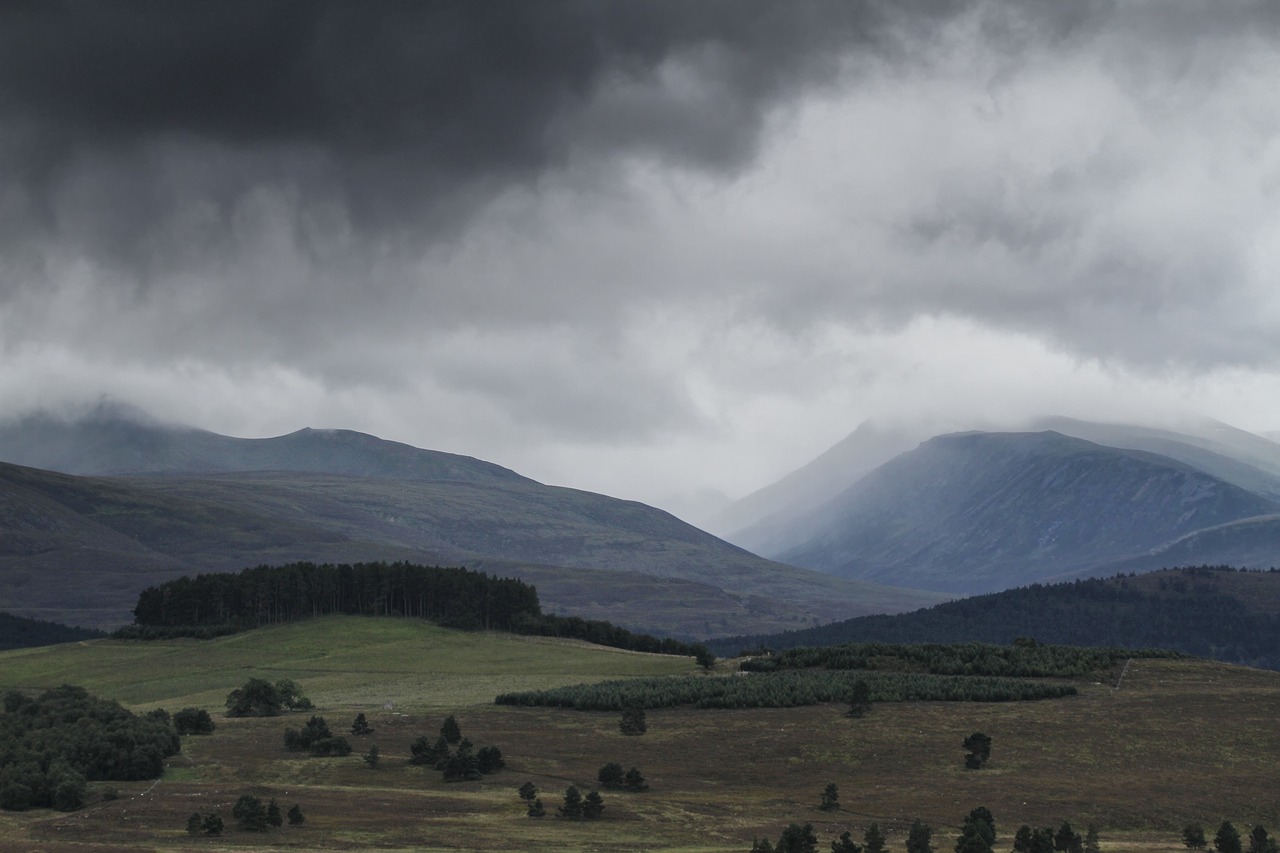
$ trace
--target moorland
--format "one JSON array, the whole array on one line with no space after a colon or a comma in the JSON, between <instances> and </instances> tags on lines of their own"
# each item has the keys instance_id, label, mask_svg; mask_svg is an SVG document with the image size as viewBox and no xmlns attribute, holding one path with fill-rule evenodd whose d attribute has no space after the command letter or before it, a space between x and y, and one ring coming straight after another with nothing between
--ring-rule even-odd
<instances>
[{"instance_id":1,"label":"moorland","mask_svg":"<svg viewBox=\"0 0 1280 853\"><path fill-rule=\"evenodd\" d=\"M704 673L691 658L626 652L568 640L447 630L419 620L334 615L206 640L95 640L0 653L0 690L33 691L72 682L138 711L203 707L217 723L212 735L187 735L159 781L92 784L81 811L0 812L2 849L59 853L128 850L357 849L748 851L756 837L775 838L790 823L811 824L823 850L844 830L859 838L872 821L885 830L889 850L902 850L913 819L931 825L935 850L951 850L965 815L978 805L990 809L998 825L996 849L1008 850L1019 825L1097 827L1103 851L1174 851L1189 821L1212 829L1225 819L1242 828L1280 823L1275 756L1280 745L1280 674L1196 659L1137 659L1067 681L1077 692L1064 698L1018 702L876 702L866 716L854 720L840 701L790 708L718 710L682 706L649 710L645 735L622 735L617 712L495 705L497 694L638 677L742 678L729 660ZM507 766L474 782L445 782L439 772L409 763L410 745L420 736L434 737L449 714L476 743L500 746ZM313 711L261 718L225 718L226 694L252 677L293 679L316 705ZM567 786L595 789L598 770L609 761L644 772L648 791L602 791L606 807L599 821L567 821L553 813ZM284 749L283 732L316 713L344 733L358 713L365 713L374 733L350 737L353 755L317 759ZM229 811L243 793L301 808L307 821L258 833L235 829ZM992 737L991 759L981 770L965 770L962 741L975 730ZM226 815L228 830L220 837L189 836L184 827L191 812ZM516 790L527 781L537 787L550 814L530 819ZM821 810L821 792L832 781L840 788L839 807ZM361 758L376 743L381 757L376 769Z\"/></svg>"}]
</instances>

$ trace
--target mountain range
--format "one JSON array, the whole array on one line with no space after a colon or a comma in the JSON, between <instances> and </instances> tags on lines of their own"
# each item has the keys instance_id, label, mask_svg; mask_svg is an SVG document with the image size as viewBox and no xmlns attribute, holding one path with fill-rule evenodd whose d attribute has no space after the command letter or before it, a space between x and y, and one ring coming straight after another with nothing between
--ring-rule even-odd
<instances>
[{"instance_id":1,"label":"mountain range","mask_svg":"<svg viewBox=\"0 0 1280 853\"><path fill-rule=\"evenodd\" d=\"M942 600L943 596L851 580L765 560L644 504L539 483L493 463L401 444L350 431L306 429L272 439L238 439L187 427L160 424L136 413L107 407L73 422L35 414L0 428L0 611L94 627L126 623L140 590L179 575L296 561L333 562L396 560L467 567L534 582L547 610L612 621L629 628L686 637L797 627L861 613L909 610Z\"/></svg>"},{"instance_id":2,"label":"mountain range","mask_svg":"<svg viewBox=\"0 0 1280 853\"><path fill-rule=\"evenodd\" d=\"M722 539L645 504L537 482L492 462L392 442L352 431L304 429L275 438L243 439L155 421L140 412L105 406L73 421L35 414L0 427L0 610L96 628L126 623L139 590L175 576L297 561L340 562L395 560L467 567L533 582L547 610L612 621L627 628L693 639L791 630L867 614L904 612L953 598L1028 584L1184 565L1280 565L1280 444L1210 421L1180 431L1052 418L1016 430L934 434L864 424L825 455L724 511L716 528L743 525Z\"/></svg>"},{"instance_id":3,"label":"mountain range","mask_svg":"<svg viewBox=\"0 0 1280 853\"><path fill-rule=\"evenodd\" d=\"M769 489L743 500L754 511L767 502L774 509L726 538L770 558L847 577L960 594L988 592L1037 581L1152 569L1173 565L1224 564L1266 568L1280 561L1280 444L1219 424L1208 424L1195 433L1057 419L1045 419L1028 432L967 432L935 436L876 466L866 462L911 438L904 433L880 433L864 426L824 456Z\"/></svg>"}]
</instances>

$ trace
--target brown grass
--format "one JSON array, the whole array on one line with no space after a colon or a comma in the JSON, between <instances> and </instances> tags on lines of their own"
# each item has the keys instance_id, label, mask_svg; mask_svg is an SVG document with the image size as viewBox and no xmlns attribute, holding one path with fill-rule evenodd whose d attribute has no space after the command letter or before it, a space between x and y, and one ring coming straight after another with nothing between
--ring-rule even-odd
<instances>
[{"instance_id":1,"label":"brown grass","mask_svg":"<svg viewBox=\"0 0 1280 853\"><path fill-rule=\"evenodd\" d=\"M357 710L364 710L376 731L371 738L350 738L357 752L346 759L307 759L283 750L282 731L304 719L222 720L211 737L188 738L163 782L115 785L122 797L72 814L40 812L0 815L0 850L91 851L112 850L351 849L747 851L754 836L776 837L787 822L813 823L822 849L846 828L858 837L873 820L889 835L890 850L901 850L910 821L918 817L933 826L938 853L950 851L962 816L979 804L995 813L1003 851L1020 823L1098 825L1106 851L1179 851L1178 832L1187 821L1200 821L1209 831L1228 818L1244 832L1255 823L1280 827L1280 675L1205 662L1136 661L1119 689L1087 684L1079 697L1036 703L878 705L865 720L847 720L838 706L748 711L649 711L649 733L639 738L620 735L615 714L473 705L399 712L345 704L319 708L335 731L346 728ZM497 744L508 761L507 769L480 782L446 784L438 772L406 764L409 743L420 734L433 735L450 709L476 745ZM646 793L605 792L605 819L587 824L525 817L515 788L532 780L551 811L570 783L588 790L606 761L639 767L652 785ZM218 810L230 825L230 805L245 791L304 809L307 824L254 835L231 828L222 839L188 838L183 829L189 813ZM980 772L962 770L962 739L977 729L993 737L992 762ZM841 811L818 811L819 794L829 780L840 785ZM379 744L383 766L372 770L359 758L372 742Z\"/></svg>"}]
</instances>

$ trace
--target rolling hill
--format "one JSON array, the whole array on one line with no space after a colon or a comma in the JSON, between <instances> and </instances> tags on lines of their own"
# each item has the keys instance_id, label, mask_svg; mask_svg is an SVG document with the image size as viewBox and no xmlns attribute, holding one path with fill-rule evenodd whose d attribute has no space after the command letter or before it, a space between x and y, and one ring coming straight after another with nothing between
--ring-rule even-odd
<instances>
[{"instance_id":1,"label":"rolling hill","mask_svg":"<svg viewBox=\"0 0 1280 853\"><path fill-rule=\"evenodd\" d=\"M749 625L783 628L860 613L908 610L935 601L940 597L840 579L759 558L646 505L575 490L542 485L491 463L414 448L352 432L304 430L278 439L248 440L122 419L111 414L53 430L48 447L39 454L41 422L28 420L0 435L0 455L117 471L118 477L78 476L0 463L0 610L94 628L126 623L138 593L147 586L178 575L297 561L340 562L387 560L466 566L535 583L547 610L609 620L633 629L689 637L739 632ZM143 471L125 476L121 469L131 463ZM77 447L96 448L82 457Z\"/></svg>"},{"instance_id":2,"label":"rolling hill","mask_svg":"<svg viewBox=\"0 0 1280 853\"><path fill-rule=\"evenodd\" d=\"M1152 569L1167 557L1159 550L1180 540L1179 562L1220 563L1243 552L1230 534L1251 528L1221 526L1274 515L1280 507L1270 498L1171 457L1146 451L1110 447L1048 431L1036 433L962 433L935 437L872 471L804 518L789 519L789 524L762 523L737 537L771 558L851 578L964 594L987 592L1054 577L1109 573L1124 560L1149 557ZM1268 546L1255 523L1249 538L1257 547L1248 553L1266 565L1280 555L1280 541ZM1257 482L1269 476L1255 469ZM1245 479L1238 465L1235 480Z\"/></svg>"},{"instance_id":3,"label":"rolling hill","mask_svg":"<svg viewBox=\"0 0 1280 853\"><path fill-rule=\"evenodd\" d=\"M1007 644L1024 637L1052 644L1170 649L1229 662L1280 670L1280 571L1239 571L1224 567L1188 567L1053 584L1038 584L948 602L908 614L866 616L783 634L719 639L708 644L720 655L762 646L778 650L802 646L823 646L867 642L916 643L978 642Z\"/></svg>"}]
</instances>

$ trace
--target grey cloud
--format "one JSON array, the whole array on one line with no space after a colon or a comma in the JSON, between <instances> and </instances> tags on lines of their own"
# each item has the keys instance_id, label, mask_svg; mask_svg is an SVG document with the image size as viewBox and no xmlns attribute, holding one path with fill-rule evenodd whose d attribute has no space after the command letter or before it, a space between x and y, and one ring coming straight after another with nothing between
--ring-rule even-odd
<instances>
[{"instance_id":1,"label":"grey cloud","mask_svg":"<svg viewBox=\"0 0 1280 853\"><path fill-rule=\"evenodd\" d=\"M275 365L331 387L412 388L414 371L452 395L504 402L507 417L580 437L649 437L706 426L676 367L643 355L663 350L662 332L626 351L608 348L649 306L662 305L698 333L717 324L782 328L798 348L826 323L860 330L904 327L920 316L953 316L1047 340L1070 353L1140 365L1262 363L1277 357L1264 238L1280 178L1267 146L1277 137L1275 3L1120 2L1116 0L958 3L831 0L441 0L437 2L46 2L0 4L0 348L57 339L89 362L145 364L185 360L235 371ZM836 117L818 134L804 127L809 107L825 100ZM563 347L520 347L542 334L563 338Z\"/></svg>"}]
</instances>

